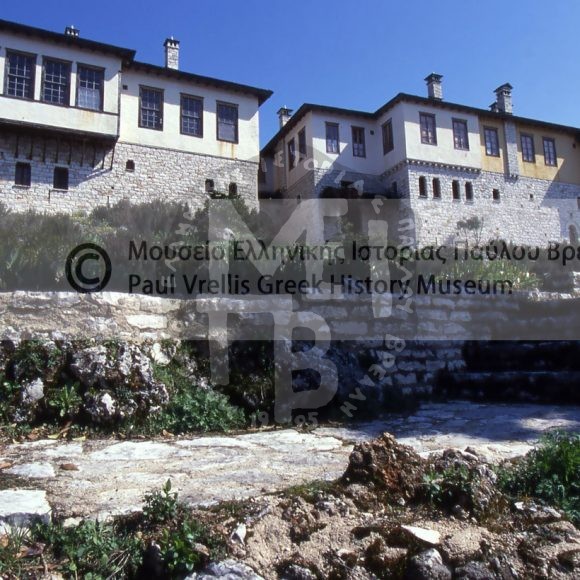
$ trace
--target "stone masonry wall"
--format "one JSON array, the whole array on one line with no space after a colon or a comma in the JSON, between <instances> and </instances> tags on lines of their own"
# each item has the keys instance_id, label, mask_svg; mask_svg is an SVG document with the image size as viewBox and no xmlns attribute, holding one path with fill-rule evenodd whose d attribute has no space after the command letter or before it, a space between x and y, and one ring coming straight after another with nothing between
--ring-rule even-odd
<instances>
[{"instance_id":1,"label":"stone masonry wall","mask_svg":"<svg viewBox=\"0 0 580 580\"><path fill-rule=\"evenodd\" d=\"M482 243L494 239L502 239L516 243L546 247L550 241L569 239L569 227L573 224L578 232L580 228L580 212L577 200L580 196L580 186L524 177L507 178L502 174L487 172L471 172L424 166L408 166L409 201L416 223L418 244L447 244L466 236L458 236L458 222L476 216L483 220ZM441 199L433 199L433 178L439 178L441 186ZM427 178L427 197L419 196L419 179L422 175ZM452 196L452 180L458 180L460 187L460 200L454 200ZM469 181L473 187L473 201L467 201L465 185ZM493 198L493 189L499 191L499 201ZM470 244L475 241L471 235Z\"/></svg>"},{"instance_id":2,"label":"stone masonry wall","mask_svg":"<svg viewBox=\"0 0 580 580\"><path fill-rule=\"evenodd\" d=\"M129 200L136 204L155 200L187 202L192 207L200 206L207 197L206 180L213 180L215 190L227 194L231 183L236 183L238 195L246 200L251 207L257 206L257 163L182 152L173 150L120 143L114 145L90 141L84 142L36 138L28 136L17 138L14 134L2 133L0 137L0 202L16 212L34 209L48 213L88 211L98 206L113 205L121 200ZM22 187L14 184L16 162L31 163L31 187ZM56 166L69 168L69 190L53 190L53 173Z\"/></svg>"},{"instance_id":3,"label":"stone masonry wall","mask_svg":"<svg viewBox=\"0 0 580 580\"><path fill-rule=\"evenodd\" d=\"M331 328L333 344L330 356L338 367L341 391L350 392L357 386L371 393L395 387L404 395L425 396L431 394L441 371L457 372L465 368L463 349L468 340L486 341L501 338L501 329L510 328L509 338L519 340L578 340L578 298L562 295L524 294L495 301L491 309L482 308L481 298L474 297L455 299L416 295L411 313L394 308L385 318L376 318L369 304L354 302L350 306L344 301L321 304L317 300L307 306L309 311L325 319ZM147 296L105 292L94 294L19 292L0 293L0 340L43 338L54 340L97 339L113 339L134 342L189 339L204 341L208 339L208 314L200 311L195 300L169 299ZM250 333L254 340L272 340L272 318L270 314L254 314L249 307L246 312L228 321L229 340ZM225 302L211 298L203 300L213 303L216 313L229 308ZM525 314L530 305L540 305L541 309ZM263 311L266 300L259 298L255 302ZM301 323L308 320L308 312L300 316ZM394 338L397 346L387 345Z\"/></svg>"}]
</instances>

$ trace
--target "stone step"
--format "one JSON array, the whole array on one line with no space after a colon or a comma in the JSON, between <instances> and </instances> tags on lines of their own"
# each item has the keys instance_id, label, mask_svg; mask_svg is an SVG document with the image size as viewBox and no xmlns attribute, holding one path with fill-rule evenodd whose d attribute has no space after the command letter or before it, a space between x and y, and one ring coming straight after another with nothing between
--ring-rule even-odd
<instances>
[{"instance_id":1,"label":"stone step","mask_svg":"<svg viewBox=\"0 0 580 580\"><path fill-rule=\"evenodd\" d=\"M464 357L468 371L472 372L513 371L580 371L580 341L519 342L504 341L486 342L480 341L467 343L464 348Z\"/></svg>"},{"instance_id":2,"label":"stone step","mask_svg":"<svg viewBox=\"0 0 580 580\"><path fill-rule=\"evenodd\" d=\"M6 526L15 527L24 527L29 526L35 523L49 523L51 519L51 508L47 500L46 491L38 490L7 489L5 490L0 490L0 526L6 529Z\"/></svg>"},{"instance_id":3,"label":"stone step","mask_svg":"<svg viewBox=\"0 0 580 580\"><path fill-rule=\"evenodd\" d=\"M462 398L492 401L523 401L552 403L580 404L580 371L541 371L537 372L515 371L505 371L503 372L444 372L439 375L434 391L435 395L453 398Z\"/></svg>"}]
</instances>

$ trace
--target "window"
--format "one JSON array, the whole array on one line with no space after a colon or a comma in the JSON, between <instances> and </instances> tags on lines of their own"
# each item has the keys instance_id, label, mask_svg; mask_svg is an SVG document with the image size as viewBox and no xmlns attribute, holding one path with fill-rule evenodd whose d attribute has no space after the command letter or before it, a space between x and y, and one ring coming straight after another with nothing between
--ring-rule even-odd
<instances>
[{"instance_id":1,"label":"window","mask_svg":"<svg viewBox=\"0 0 580 580\"><path fill-rule=\"evenodd\" d=\"M223 141L238 143L238 107L235 105L224 103L217 103L217 139Z\"/></svg>"},{"instance_id":2,"label":"window","mask_svg":"<svg viewBox=\"0 0 580 580\"><path fill-rule=\"evenodd\" d=\"M521 143L522 157L524 162L535 163L535 152L534 145L533 136L525 134L521 134Z\"/></svg>"},{"instance_id":3,"label":"window","mask_svg":"<svg viewBox=\"0 0 580 580\"><path fill-rule=\"evenodd\" d=\"M305 159L307 155L306 144L306 135L304 127L298 134L298 140L299 160L301 161Z\"/></svg>"},{"instance_id":4,"label":"window","mask_svg":"<svg viewBox=\"0 0 580 580\"><path fill-rule=\"evenodd\" d=\"M77 107L93 110L103 110L104 70L80 65L78 67Z\"/></svg>"},{"instance_id":5,"label":"window","mask_svg":"<svg viewBox=\"0 0 580 580\"><path fill-rule=\"evenodd\" d=\"M203 99L185 95L181 95L181 133L198 137L203 137Z\"/></svg>"},{"instance_id":6,"label":"window","mask_svg":"<svg viewBox=\"0 0 580 580\"><path fill-rule=\"evenodd\" d=\"M8 51L6 58L6 71L5 94L9 96L21 98L32 99L34 96L35 65L36 57L34 56Z\"/></svg>"},{"instance_id":7,"label":"window","mask_svg":"<svg viewBox=\"0 0 580 580\"><path fill-rule=\"evenodd\" d=\"M289 170L291 170L295 167L296 163L296 159L295 140L293 137L288 143L287 145L288 149L288 156Z\"/></svg>"},{"instance_id":8,"label":"window","mask_svg":"<svg viewBox=\"0 0 580 580\"><path fill-rule=\"evenodd\" d=\"M434 178L432 183L433 187L433 198L438 199L442 198L441 197L441 188L440 179L438 178Z\"/></svg>"},{"instance_id":9,"label":"window","mask_svg":"<svg viewBox=\"0 0 580 580\"><path fill-rule=\"evenodd\" d=\"M419 178L419 196L422 197L427 197L427 182L426 177L422 176L420 177Z\"/></svg>"},{"instance_id":10,"label":"window","mask_svg":"<svg viewBox=\"0 0 580 580\"><path fill-rule=\"evenodd\" d=\"M127 160L126 163L126 171L129 172L134 172L135 170L135 162L132 160Z\"/></svg>"},{"instance_id":11,"label":"window","mask_svg":"<svg viewBox=\"0 0 580 580\"><path fill-rule=\"evenodd\" d=\"M232 181L229 185L228 190L229 196L232 197L236 197L238 193L238 190L237 183L233 182Z\"/></svg>"},{"instance_id":12,"label":"window","mask_svg":"<svg viewBox=\"0 0 580 580\"><path fill-rule=\"evenodd\" d=\"M45 102L60 105L69 105L70 83L70 63L55 60L45 59L44 61L42 91L42 100Z\"/></svg>"},{"instance_id":13,"label":"window","mask_svg":"<svg viewBox=\"0 0 580 580\"><path fill-rule=\"evenodd\" d=\"M420 119L421 143L437 145L435 115L424 113L420 113Z\"/></svg>"},{"instance_id":14,"label":"window","mask_svg":"<svg viewBox=\"0 0 580 580\"><path fill-rule=\"evenodd\" d=\"M452 196L454 201L459 201L460 199L460 186L459 181L455 180L453 180L452 185Z\"/></svg>"},{"instance_id":15,"label":"window","mask_svg":"<svg viewBox=\"0 0 580 580\"><path fill-rule=\"evenodd\" d=\"M394 142L393 133L392 120L390 119L385 123L383 124L382 129L383 149L383 153L386 154L394 149Z\"/></svg>"},{"instance_id":16,"label":"window","mask_svg":"<svg viewBox=\"0 0 580 580\"><path fill-rule=\"evenodd\" d=\"M466 201L473 201L473 184L470 182L466 182L465 185L465 193Z\"/></svg>"},{"instance_id":17,"label":"window","mask_svg":"<svg viewBox=\"0 0 580 580\"><path fill-rule=\"evenodd\" d=\"M364 128L352 126L352 140L353 156L358 157L366 157L365 135Z\"/></svg>"},{"instance_id":18,"label":"window","mask_svg":"<svg viewBox=\"0 0 580 580\"><path fill-rule=\"evenodd\" d=\"M577 200L577 209L580 210L580 197L578 197Z\"/></svg>"},{"instance_id":19,"label":"window","mask_svg":"<svg viewBox=\"0 0 580 580\"><path fill-rule=\"evenodd\" d=\"M214 181L211 179L206 179L205 182L205 192L208 193L213 193L215 188Z\"/></svg>"},{"instance_id":20,"label":"window","mask_svg":"<svg viewBox=\"0 0 580 580\"><path fill-rule=\"evenodd\" d=\"M335 123L330 123L326 122L326 149L327 153L333 153L337 154L340 152L339 147L339 125Z\"/></svg>"},{"instance_id":21,"label":"window","mask_svg":"<svg viewBox=\"0 0 580 580\"><path fill-rule=\"evenodd\" d=\"M453 119L453 129L454 145L455 149L465 150L469 150L468 131L467 121L458 119Z\"/></svg>"},{"instance_id":22,"label":"window","mask_svg":"<svg viewBox=\"0 0 580 580\"><path fill-rule=\"evenodd\" d=\"M140 87L140 107L139 126L145 128L160 130L162 130L163 124L163 90L155 89L144 87Z\"/></svg>"},{"instance_id":23,"label":"window","mask_svg":"<svg viewBox=\"0 0 580 580\"><path fill-rule=\"evenodd\" d=\"M494 202L499 202L500 200L500 193L499 189L493 189L493 194L492 192Z\"/></svg>"},{"instance_id":24,"label":"window","mask_svg":"<svg viewBox=\"0 0 580 580\"><path fill-rule=\"evenodd\" d=\"M498 132L496 128L485 127L484 130L485 143L486 151L486 155L500 157L499 147L499 143Z\"/></svg>"},{"instance_id":25,"label":"window","mask_svg":"<svg viewBox=\"0 0 580 580\"><path fill-rule=\"evenodd\" d=\"M15 185L21 186L30 187L31 183L31 166L29 163L17 162L15 166Z\"/></svg>"},{"instance_id":26,"label":"window","mask_svg":"<svg viewBox=\"0 0 580 580\"><path fill-rule=\"evenodd\" d=\"M69 190L69 172L68 168L62 167L55 167L53 177L53 188L61 190Z\"/></svg>"},{"instance_id":27,"label":"window","mask_svg":"<svg viewBox=\"0 0 580 580\"><path fill-rule=\"evenodd\" d=\"M398 185L397 181L393 181L391 185L391 189L390 190L392 194L397 194L398 192Z\"/></svg>"},{"instance_id":28,"label":"window","mask_svg":"<svg viewBox=\"0 0 580 580\"><path fill-rule=\"evenodd\" d=\"M569 228L569 242L574 245L578 244L578 233L576 228L574 225L570 225Z\"/></svg>"},{"instance_id":29,"label":"window","mask_svg":"<svg viewBox=\"0 0 580 580\"><path fill-rule=\"evenodd\" d=\"M543 138L543 144L545 164L551 166L557 166L557 157L555 145L555 140L551 138Z\"/></svg>"}]
</instances>

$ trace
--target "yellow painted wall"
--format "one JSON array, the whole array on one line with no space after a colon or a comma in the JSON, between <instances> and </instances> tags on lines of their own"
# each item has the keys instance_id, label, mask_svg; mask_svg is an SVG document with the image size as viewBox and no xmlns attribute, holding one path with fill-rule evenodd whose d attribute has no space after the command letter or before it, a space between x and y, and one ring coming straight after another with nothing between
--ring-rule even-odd
<instances>
[{"instance_id":1,"label":"yellow painted wall","mask_svg":"<svg viewBox=\"0 0 580 580\"><path fill-rule=\"evenodd\" d=\"M480 141L481 149L482 169L485 171L504 173L505 169L505 163L506 147L505 136L502 122L487 118L483 116L480 120ZM496 128L498 132L499 146L500 157L488 156L486 152L484 127Z\"/></svg>"},{"instance_id":2,"label":"yellow painted wall","mask_svg":"<svg viewBox=\"0 0 580 580\"><path fill-rule=\"evenodd\" d=\"M568 133L552 131L532 126L518 125L517 130L519 162L521 174L527 177L552 180L567 183L580 184L580 143L576 142L574 136ZM522 133L533 136L535 152L535 163L523 162L520 137ZM558 160L556 167L545 165L543 146L543 137L551 138L555 140L556 151Z\"/></svg>"}]
</instances>

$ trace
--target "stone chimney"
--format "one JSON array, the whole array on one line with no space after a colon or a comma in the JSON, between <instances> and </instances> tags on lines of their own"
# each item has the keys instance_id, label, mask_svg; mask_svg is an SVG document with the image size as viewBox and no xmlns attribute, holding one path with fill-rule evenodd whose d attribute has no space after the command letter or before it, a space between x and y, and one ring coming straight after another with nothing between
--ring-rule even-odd
<instances>
[{"instance_id":1,"label":"stone chimney","mask_svg":"<svg viewBox=\"0 0 580 580\"><path fill-rule=\"evenodd\" d=\"M497 111L504 113L511 114L513 113L512 97L512 93L513 87L508 83L502 85L495 90L496 97Z\"/></svg>"},{"instance_id":2,"label":"stone chimney","mask_svg":"<svg viewBox=\"0 0 580 580\"><path fill-rule=\"evenodd\" d=\"M424 79L426 81L428 89L428 97L432 99L441 100L443 99L442 80L443 76L435 73L432 73Z\"/></svg>"},{"instance_id":3,"label":"stone chimney","mask_svg":"<svg viewBox=\"0 0 580 580\"><path fill-rule=\"evenodd\" d=\"M178 70L179 68L179 53L180 41L175 39L172 37L167 39L166 39L164 44L165 50L165 64L166 68Z\"/></svg>"},{"instance_id":4,"label":"stone chimney","mask_svg":"<svg viewBox=\"0 0 580 580\"><path fill-rule=\"evenodd\" d=\"M66 36L75 37L75 38L79 37L80 30L76 29L74 25L70 25L72 26L67 26L64 33Z\"/></svg>"},{"instance_id":5,"label":"stone chimney","mask_svg":"<svg viewBox=\"0 0 580 580\"><path fill-rule=\"evenodd\" d=\"M284 127L286 123L290 120L293 110L288 108L284 106L284 107L280 108L277 113L279 120L280 128Z\"/></svg>"}]
</instances>

